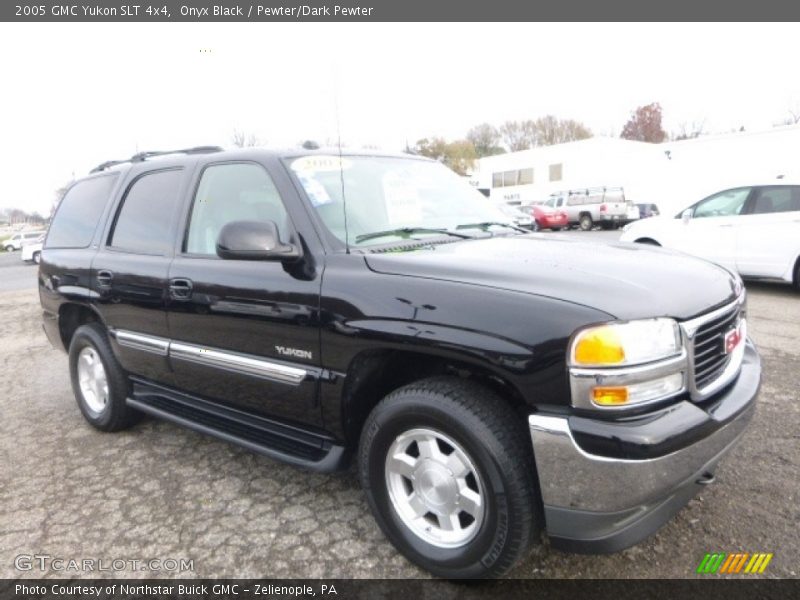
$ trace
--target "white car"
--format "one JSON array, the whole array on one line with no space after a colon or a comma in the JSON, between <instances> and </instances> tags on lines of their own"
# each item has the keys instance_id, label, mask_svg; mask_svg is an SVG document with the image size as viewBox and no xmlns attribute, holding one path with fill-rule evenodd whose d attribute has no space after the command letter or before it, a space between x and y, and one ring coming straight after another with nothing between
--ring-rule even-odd
<instances>
[{"instance_id":1,"label":"white car","mask_svg":"<svg viewBox=\"0 0 800 600\"><path fill-rule=\"evenodd\" d=\"M503 214L510 218L517 227L521 227L527 229L533 229L533 220L530 215L524 211L518 206L508 204L504 202L496 202L495 205Z\"/></svg>"},{"instance_id":2,"label":"white car","mask_svg":"<svg viewBox=\"0 0 800 600\"><path fill-rule=\"evenodd\" d=\"M45 236L44 234L40 234L35 240L23 243L21 250L21 260L28 262L32 262L36 264L40 262L42 248Z\"/></svg>"},{"instance_id":3,"label":"white car","mask_svg":"<svg viewBox=\"0 0 800 600\"><path fill-rule=\"evenodd\" d=\"M40 231L34 231L20 232L13 235L2 243L5 251L10 252L21 249L22 245L27 242L33 241L43 235L44 231L38 230Z\"/></svg>"},{"instance_id":4,"label":"white car","mask_svg":"<svg viewBox=\"0 0 800 600\"><path fill-rule=\"evenodd\" d=\"M800 289L800 183L773 180L764 184L731 188L716 193L690 206L673 218L664 216L640 220L624 228L620 241L653 244L682 251L712 261L740 274L743 278L761 278L788 281Z\"/></svg>"}]
</instances>

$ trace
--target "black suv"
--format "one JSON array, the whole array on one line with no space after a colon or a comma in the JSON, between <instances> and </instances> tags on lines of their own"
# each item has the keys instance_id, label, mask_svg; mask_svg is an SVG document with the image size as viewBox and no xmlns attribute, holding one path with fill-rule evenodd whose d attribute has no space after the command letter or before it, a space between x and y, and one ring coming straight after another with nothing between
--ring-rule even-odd
<instances>
[{"instance_id":1,"label":"black suv","mask_svg":"<svg viewBox=\"0 0 800 600\"><path fill-rule=\"evenodd\" d=\"M546 532L555 547L604 553L633 545L656 530L712 479L714 466L739 438L753 414L761 373L758 353L746 337L746 294L738 277L711 263L661 249L624 244L600 246L519 231L487 200L439 163L408 155L345 154L301 149L220 151L209 146L170 153L149 153L103 164L68 190L55 215L40 258L39 285L46 335L67 352L73 389L80 410L92 426L107 432L130 426L144 412L301 467L326 473L346 468L353 456L370 506L383 532L407 558L443 577L494 577L508 570Z\"/></svg>"}]
</instances>

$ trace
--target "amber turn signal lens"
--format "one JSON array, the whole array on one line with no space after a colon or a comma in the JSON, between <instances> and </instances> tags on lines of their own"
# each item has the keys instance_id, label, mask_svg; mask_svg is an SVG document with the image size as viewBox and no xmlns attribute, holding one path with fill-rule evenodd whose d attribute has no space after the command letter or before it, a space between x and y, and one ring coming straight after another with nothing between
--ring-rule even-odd
<instances>
[{"instance_id":1,"label":"amber turn signal lens","mask_svg":"<svg viewBox=\"0 0 800 600\"><path fill-rule=\"evenodd\" d=\"M600 327L586 332L576 345L574 355L576 364L595 365L605 364L609 365L621 363L625 360L625 353L618 333L612 327Z\"/></svg>"},{"instance_id":2,"label":"amber turn signal lens","mask_svg":"<svg viewBox=\"0 0 800 600\"><path fill-rule=\"evenodd\" d=\"M626 404L628 401L628 387L595 387L593 390L593 400L595 404L603 406L616 406Z\"/></svg>"}]
</instances>

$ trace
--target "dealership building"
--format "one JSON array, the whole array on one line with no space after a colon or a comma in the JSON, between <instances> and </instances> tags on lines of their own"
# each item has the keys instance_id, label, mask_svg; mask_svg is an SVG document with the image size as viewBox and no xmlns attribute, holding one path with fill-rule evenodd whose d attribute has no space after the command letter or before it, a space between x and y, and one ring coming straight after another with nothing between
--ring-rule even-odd
<instances>
[{"instance_id":1,"label":"dealership building","mask_svg":"<svg viewBox=\"0 0 800 600\"><path fill-rule=\"evenodd\" d=\"M795 164L800 153L800 125L773 128L765 131L703 136L695 139L653 144L608 137L595 137L584 140L482 158L478 160L469 181L495 200L515 204L525 204L544 199L551 194L559 191L592 187L623 187L627 198L633 202L658 204L662 213L676 212L704 196L727 187L761 182L783 176L798 175Z\"/></svg>"}]
</instances>

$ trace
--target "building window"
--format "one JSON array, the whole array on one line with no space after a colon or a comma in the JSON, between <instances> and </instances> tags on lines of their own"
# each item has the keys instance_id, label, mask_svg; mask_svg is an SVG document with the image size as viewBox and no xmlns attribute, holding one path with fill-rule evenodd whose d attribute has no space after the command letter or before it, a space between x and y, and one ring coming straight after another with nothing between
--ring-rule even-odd
<instances>
[{"instance_id":1,"label":"building window","mask_svg":"<svg viewBox=\"0 0 800 600\"><path fill-rule=\"evenodd\" d=\"M515 170L511 170L503 172L503 186L505 187L517 185L519 171Z\"/></svg>"},{"instance_id":2,"label":"building window","mask_svg":"<svg viewBox=\"0 0 800 600\"><path fill-rule=\"evenodd\" d=\"M503 173L501 172L496 172L498 173L493 173L492 180L492 187L494 188L498 188L503 187Z\"/></svg>"},{"instance_id":3,"label":"building window","mask_svg":"<svg viewBox=\"0 0 800 600\"><path fill-rule=\"evenodd\" d=\"M519 185L533 184L534 180L534 168L528 168L526 169L521 169L519 172Z\"/></svg>"},{"instance_id":4,"label":"building window","mask_svg":"<svg viewBox=\"0 0 800 600\"><path fill-rule=\"evenodd\" d=\"M554 164L549 166L549 181L562 181L562 163Z\"/></svg>"}]
</instances>

